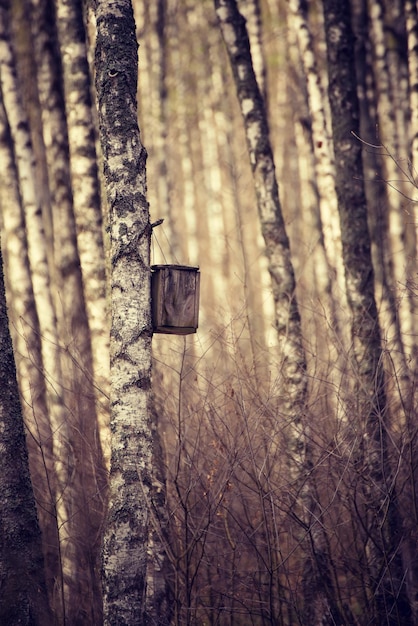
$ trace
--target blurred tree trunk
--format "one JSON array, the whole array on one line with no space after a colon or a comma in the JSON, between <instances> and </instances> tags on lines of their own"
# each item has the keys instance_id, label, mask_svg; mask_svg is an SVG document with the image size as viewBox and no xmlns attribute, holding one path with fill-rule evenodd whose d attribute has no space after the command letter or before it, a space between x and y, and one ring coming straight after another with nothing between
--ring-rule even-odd
<instances>
[{"instance_id":1,"label":"blurred tree trunk","mask_svg":"<svg viewBox=\"0 0 418 626\"><path fill-rule=\"evenodd\" d=\"M375 279L375 299L379 304L378 311L382 337L391 355L392 365L397 380L398 410L392 405L392 411L400 423L403 419L403 405L408 404L411 385L405 351L401 333L399 309L397 302L396 284L394 280L392 268L392 256L388 254L390 233L388 223L388 194L381 182L384 178L383 169L383 155L375 149L364 149L363 154L363 170L365 181L365 190L368 207L368 220L371 242L371 249ZM367 10L367 0L355 3L352 16L353 28L356 39L356 60L357 88L360 116L360 138L374 146L376 142L377 113L371 61L371 43L369 35L369 18Z\"/></svg>"},{"instance_id":2,"label":"blurred tree trunk","mask_svg":"<svg viewBox=\"0 0 418 626\"><path fill-rule=\"evenodd\" d=\"M352 348L356 366L358 384L357 419L364 427L362 446L363 477L366 509L367 555L371 578L371 591L375 607L375 621L381 624L412 624L409 604L406 596L404 575L400 553L401 526L388 453L388 410L386 398L380 332L374 292L374 275L371 257L371 247L367 219L367 206L364 188L361 149L361 145L353 135L359 133L359 113L354 56L354 41L351 25L350 5L348 0L323 0L326 31L330 100L336 161L336 178L348 301L352 316Z\"/></svg>"},{"instance_id":3,"label":"blurred tree trunk","mask_svg":"<svg viewBox=\"0 0 418 626\"><path fill-rule=\"evenodd\" d=\"M400 135L398 118L402 111L404 101L408 101L407 94L404 90L401 106L398 99L403 87L398 68L393 69L394 60L390 53L392 45L388 45L388 36L386 26L385 6L383 0L367 0L369 15L369 35L373 44L372 66L376 91L377 123L377 138L374 143L382 144L383 162L382 160L383 180L378 182L385 186L388 211L387 240L391 254L386 256L390 259L386 264L386 270L389 274L387 281L395 286L395 292L398 297L397 306L405 353L410 355L415 351L413 338L416 334L413 298L409 297L407 286L414 277L415 267L415 251L410 255L407 245L409 239L408 232L415 230L408 228L409 215L404 208L404 195L409 191L405 184L405 179L401 171L402 157L407 155L404 139L407 125L405 121ZM392 32L389 37L394 39Z\"/></svg>"},{"instance_id":4,"label":"blurred tree trunk","mask_svg":"<svg viewBox=\"0 0 418 626\"><path fill-rule=\"evenodd\" d=\"M405 15L408 50L410 126L410 175L415 184L410 194L415 201L414 215L416 216L416 203L418 199L418 68L418 14L415 0L404 0ZM407 581L415 622L418 622L418 598L414 590L418 588L418 547L415 538L415 530L418 526L418 513L416 505L405 519L405 525L407 533L407 546L404 557L409 562ZM418 390L418 364L417 347L415 345L413 365L413 392L411 396L412 401L408 411L407 420L408 453L412 459L418 459L418 450L416 434L417 428L415 413L415 408L418 404L417 400ZM415 463L410 468L410 479L405 489L409 497L409 502L418 502L418 482L416 478L416 472ZM414 217L416 239L418 242L418 220ZM416 298L416 283L411 286L414 299Z\"/></svg>"},{"instance_id":5,"label":"blurred tree trunk","mask_svg":"<svg viewBox=\"0 0 418 626\"><path fill-rule=\"evenodd\" d=\"M10 2L3 2L0 6L1 11L0 20L1 33L0 80L4 105L14 149L16 169L26 228L28 245L28 256L31 268L33 288L37 310L42 310L42 314L39 318L41 335L44 366L55 382L62 380L59 354L55 312L50 289L50 278L47 255L47 247L38 187L36 183L35 161L29 129L29 123L23 107L19 92L14 55L10 39L9 23L10 19ZM47 388L49 410L56 420L55 426L59 429L64 419L62 391L59 386L53 389L50 384Z\"/></svg>"},{"instance_id":6,"label":"blurred tree trunk","mask_svg":"<svg viewBox=\"0 0 418 626\"><path fill-rule=\"evenodd\" d=\"M418 16L416 2L413 0L405 0L405 15L407 36L408 48L409 88L409 101L411 117L410 120L410 128L411 144L410 148L411 160L411 173L414 180L418 182Z\"/></svg>"},{"instance_id":7,"label":"blurred tree trunk","mask_svg":"<svg viewBox=\"0 0 418 626\"><path fill-rule=\"evenodd\" d=\"M30 477L22 414L20 405L12 343L9 331L3 274L3 262L0 250L0 387L1 391L0 402L0 538L0 620L2 624L29 626L47 626L53 623L48 601L45 578L42 544L35 503Z\"/></svg>"},{"instance_id":8,"label":"blurred tree trunk","mask_svg":"<svg viewBox=\"0 0 418 626\"><path fill-rule=\"evenodd\" d=\"M44 364L49 377L57 377L49 390L50 396L60 395L62 404L58 424L56 411L51 411L55 466L59 482L59 495L56 500L61 543L60 552L64 576L66 601L65 618L72 622L94 623L100 619L101 608L97 564L105 485L94 403L95 389L92 384L92 362L90 340L75 232L71 182L68 173L68 146L64 104L61 88L61 75L54 23L44 2L29 16L15 8L12 12L17 76L13 112L11 94L6 100L14 143L18 155L17 168L20 175L20 188L27 216L28 239L32 244L32 273L40 272L39 282L55 284L53 299L51 289L38 294L38 307L42 306L41 323L43 351L55 352L57 362ZM47 307L39 300L50 295L55 334L54 342L43 331L44 318L48 320ZM20 87L19 80L29 85L33 97L19 99ZM30 37L22 39L16 35L31 29L40 37L35 39L35 55ZM42 256L46 259L42 267L36 266L34 260ZM5 71L4 78L14 75ZM50 229L45 227L50 219ZM52 474L48 479L54 483Z\"/></svg>"},{"instance_id":9,"label":"blurred tree trunk","mask_svg":"<svg viewBox=\"0 0 418 626\"><path fill-rule=\"evenodd\" d=\"M250 159L256 192L260 220L267 254L275 301L275 320L280 342L284 396L283 410L290 418L297 431L300 427L300 417L305 408L306 396L306 381L305 358L301 334L300 318L295 295L295 280L290 255L290 250L279 199L275 168L269 138L268 124L263 102L252 67L249 43L244 20L237 8L236 0L215 0L215 5L225 43L228 51L244 122Z\"/></svg>"},{"instance_id":10,"label":"blurred tree trunk","mask_svg":"<svg viewBox=\"0 0 418 626\"><path fill-rule=\"evenodd\" d=\"M86 36L83 18L83 1L56 0L55 4L57 30L61 61L64 98L60 112L65 121L68 135L67 154L67 165L72 194L72 218L75 223L76 244L79 257L78 266L85 296L78 307L73 303L73 309L82 309L87 317L86 323L76 325L72 332L78 332L81 366L86 358L86 368L92 360L92 373L96 379L92 392L96 399L98 423L97 433L102 442L106 465L109 465L109 411L107 403L109 380L109 329L106 323L107 316L104 246L102 226L102 217L92 104L92 87L87 57ZM42 4L48 14L48 3L44 0ZM57 71L52 73L52 77L61 70L57 66ZM43 106L48 110L47 102Z\"/></svg>"},{"instance_id":11,"label":"blurred tree trunk","mask_svg":"<svg viewBox=\"0 0 418 626\"><path fill-rule=\"evenodd\" d=\"M68 592L66 614L70 622L82 619L85 623L94 623L101 619L101 606L98 575L98 563L100 536L106 488L95 400L96 390L104 386L93 363L91 340L98 338L95 330L90 331L86 310L86 296L94 310L99 306L97 292L104 294L104 271L93 273L90 266L103 266L103 245L99 251L91 244L77 245L74 211L82 212L88 224L82 229L84 238L88 236L91 219L85 206L91 211L98 210L97 187L97 169L94 148L94 134L91 127L91 102L89 96L89 83L80 81L79 73L73 72L73 80L78 80L83 97L68 88L65 99L62 89L62 72L53 7L49 1L32 2L31 26L36 63L33 69L38 78L38 89L41 117L40 127L45 149L42 155L38 154L38 160L45 159L47 164L46 188L50 194L53 250L53 266L52 278L57 286L56 309L59 340L67 348L60 351L62 378L68 420L67 443L72 452L68 465L68 478L63 499L69 512L66 523L68 538L64 555L71 555L73 575L67 576ZM78 39L85 31L74 28L70 19L61 18L61 23L66 29L64 68L68 65L69 48L75 47L78 51L77 66L80 72L87 64L85 46L80 46ZM69 148L65 102L71 111L76 110L86 118L80 125L87 135L86 145L93 144L93 148L85 149L83 134L72 125L71 142L73 149ZM95 261L89 263L85 256L86 246ZM102 357L107 354L106 342L100 351ZM106 437L106 420L100 433ZM79 250L85 252L80 266ZM96 185L89 179L90 174L96 181ZM85 269L84 285L81 268ZM87 104L84 108L79 105L86 100ZM86 112L86 106L90 111L90 118ZM80 458L84 459L82 463L75 462ZM105 319L104 311L99 317Z\"/></svg>"},{"instance_id":12,"label":"blurred tree trunk","mask_svg":"<svg viewBox=\"0 0 418 626\"><path fill-rule=\"evenodd\" d=\"M304 186L300 193L302 209L301 221L306 226L305 237L316 236L311 258L306 262L308 266L312 265L317 289L314 298L323 310L322 324L318 326L321 321L318 316L311 317L317 322L313 332L317 339L315 354L315 363L310 363L310 370L318 374L318 367L321 362L333 362L335 369L326 373L329 380L343 367L349 343L346 320L347 303L346 303L337 197L335 187L335 167L328 106L324 89L326 83L311 31L312 25L309 19L309 3L304 0L292 0L288 3L289 49L296 48L298 52L294 64L299 80L298 89L306 98L306 117L301 110L295 132L299 159L306 161L300 165L301 186L305 180ZM306 179L310 170L309 162L312 158L313 164L312 178ZM339 412L344 420L345 412ZM317 217L312 225L312 216Z\"/></svg>"},{"instance_id":13,"label":"blurred tree trunk","mask_svg":"<svg viewBox=\"0 0 418 626\"><path fill-rule=\"evenodd\" d=\"M286 73L289 78L287 87L288 99L294 103L293 128L297 156L299 188L297 197L300 208L299 221L303 229L301 237L306 247L306 256L302 261L304 269L300 279L301 307L305 302L312 306L318 305L324 311L322 316L303 316L304 334L312 338L310 344L314 351L311 358L308 350L306 354L308 361L308 371L318 373L319 361L327 363L336 343L332 339L333 331L329 326L329 320L336 318L334 311L338 303L332 297L331 267L325 249L323 227L319 207L319 192L317 183L311 119L307 95L305 73L301 64L300 53L295 29L290 23L292 17L289 10L286 42L288 54L288 68ZM318 354L324 354L318 359ZM324 334L328 337L324 341Z\"/></svg>"},{"instance_id":14,"label":"blurred tree trunk","mask_svg":"<svg viewBox=\"0 0 418 626\"><path fill-rule=\"evenodd\" d=\"M211 59L211 70L205 74L210 78L202 97L207 98L204 94L210 94L211 104L214 114L212 120L206 115L206 128L214 131L213 140L208 136L209 142L215 141L218 145L217 156L220 166L217 173L213 167L213 177L219 180L217 191L222 208L222 220L219 227L215 229L212 222L213 210L208 206L208 219L212 236L210 247L214 252L213 261L221 259L226 282L225 290L231 282L231 278L236 272L242 279L242 292L231 294L231 305L232 314L245 316L247 327L249 349L244 354L255 387L259 393L266 390L266 373L270 364L267 355L265 319L263 313L263 290L260 281L263 271L260 272L260 264L253 264L251 260L256 259L260 249L259 226L252 226L257 218L254 193L250 179L249 184L250 211L239 195L241 170L236 164L241 160L241 139L239 143L240 156L237 156L237 138L245 137L238 114L239 110L234 92L225 94L225 85L229 80L229 67L225 64L226 52L222 41L219 41L219 29L212 28L208 38L208 50L203 52ZM258 0L243 1L246 11L247 26L253 30L250 42L254 64L254 54L257 58L257 68L256 75L261 93L265 94L266 80L266 66L262 46L261 12ZM207 192L214 188L209 177L207 178ZM209 154L207 158L208 163L212 161L215 155ZM250 173L248 163L243 163L246 172ZM241 314L241 301L245 304ZM240 303L240 309L237 309L236 300ZM224 162L228 164L228 168L223 167ZM208 142L204 141L201 145L206 146ZM200 61L204 65L204 55Z\"/></svg>"},{"instance_id":15,"label":"blurred tree trunk","mask_svg":"<svg viewBox=\"0 0 418 626\"><path fill-rule=\"evenodd\" d=\"M69 466L73 458L69 445L67 414L64 397L63 379L58 338L56 314L51 293L49 265L47 254L48 247L46 238L44 217L35 167L35 159L29 130L30 126L19 91L14 50L10 38L10 2L4 2L0 7L0 26L1 30L0 43L0 80L5 111L8 120L13 147L20 198L23 212L22 221L25 225L34 298L38 316L41 340L42 364L48 378L46 389L46 398L53 439L53 452L55 476L57 481L56 510L61 544L60 553L61 565L64 576L66 592L68 592L68 582L72 580L73 568L69 530L67 522L69 518L68 502L62 497L66 489L71 471Z\"/></svg>"},{"instance_id":16,"label":"blurred tree trunk","mask_svg":"<svg viewBox=\"0 0 418 626\"><path fill-rule=\"evenodd\" d=\"M250 43L251 54L254 71L261 94L267 111L267 82L265 55L263 47L262 34L263 33L260 0L238 0L238 7L240 12L246 20L247 31Z\"/></svg>"},{"instance_id":17,"label":"blurred tree trunk","mask_svg":"<svg viewBox=\"0 0 418 626\"><path fill-rule=\"evenodd\" d=\"M308 4L306 0L290 0L289 5L289 14L288 19L290 27L294 29L297 39L301 61L306 79L306 85L312 137L311 143L314 155L315 173L315 179L318 192L318 199L326 257L328 262L328 272L323 278L326 293L331 293L332 287L336 288L335 296L339 298L344 291L344 276L341 258L341 246L340 227L338 221L337 199L335 189L335 170L334 157L329 125L325 109L325 99L308 20ZM335 317L336 311L329 311L332 316L328 322L338 331L338 321Z\"/></svg>"},{"instance_id":18,"label":"blurred tree trunk","mask_svg":"<svg viewBox=\"0 0 418 626\"><path fill-rule=\"evenodd\" d=\"M152 218L169 218L163 227L168 230L170 243L174 256L177 252L177 246L174 240L175 234L172 227L172 208L171 203L172 183L168 169L167 163L170 147L167 141L168 130L167 126L168 118L167 50L168 46L168 15L167 0L159 0L153 3L135 3L134 8L137 27L141 34L147 32L149 37L144 38L144 48L141 52L140 92L148 93L151 100L152 117L148 121L144 133L149 155L154 157L154 176L151 180L155 189L156 208L158 212ZM147 172L150 180L151 172ZM149 207L152 213L153 207Z\"/></svg>"},{"instance_id":19,"label":"blurred tree trunk","mask_svg":"<svg viewBox=\"0 0 418 626\"><path fill-rule=\"evenodd\" d=\"M151 230L146 192L146 152L141 142L137 118L137 46L134 17L130 0L117 3L117 8L103 0L98 0L96 7L97 31L96 54L96 84L98 99L100 136L104 162L104 170L110 214L109 220L111 236L111 295L112 317L111 340L111 440L110 504L105 530L103 553L104 620L106 624L167 624L166 586L155 580L150 594L146 587L148 550L155 547L150 541L150 506L153 480L152 463L153 452L151 398L151 344L152 330L150 310L150 242ZM154 568L154 576L164 576L164 566ZM154 557L164 559L163 553Z\"/></svg>"},{"instance_id":20,"label":"blurred tree trunk","mask_svg":"<svg viewBox=\"0 0 418 626\"><path fill-rule=\"evenodd\" d=\"M413 214L416 215L416 204L418 200L418 12L416 3L412 0L404 0L405 23L407 42L407 50L409 94L409 144L406 149L409 159L407 171L408 175L407 177L412 184L408 185L407 192L414 202ZM414 319L416 319L416 307L417 307L415 294L416 284L416 272L408 284L408 293L415 315ZM413 355L413 373L415 380L418 375L418 348L414 342L412 353ZM415 234L414 241L416 247L418 242L418 219L412 220L415 225L414 234ZM412 252L416 264L417 249Z\"/></svg>"},{"instance_id":21,"label":"blurred tree trunk","mask_svg":"<svg viewBox=\"0 0 418 626\"><path fill-rule=\"evenodd\" d=\"M0 161L2 165L0 173L0 205L3 249L2 249L5 273L9 278L7 287L13 309L13 320L10 324L18 376L25 383L20 385L23 415L28 434L27 442L32 480L42 534L47 584L51 607L57 615L63 615L62 580L61 564L59 558L59 536L57 523L56 492L51 426L48 417L45 381L42 364L41 342L38 317L33 294L27 247L26 235L11 138L2 102L0 106Z\"/></svg>"},{"instance_id":22,"label":"blurred tree trunk","mask_svg":"<svg viewBox=\"0 0 418 626\"><path fill-rule=\"evenodd\" d=\"M215 7L230 61L244 122L248 149L256 191L259 216L267 253L275 303L275 318L279 341L281 375L280 404L280 415L276 418L282 421L289 455L288 466L290 477L290 489L298 500L306 529L314 547L314 558L309 560L305 568L306 624L343 624L335 596L322 524L319 520L321 514L314 494L313 485L307 477L312 469L312 464L308 440L309 436L305 420L308 410L307 377L300 316L296 299L296 286L288 238L286 232L280 203L273 156L270 144L268 123L263 101L252 66L249 42L244 19L238 11L236 0L215 0Z\"/></svg>"}]
</instances>

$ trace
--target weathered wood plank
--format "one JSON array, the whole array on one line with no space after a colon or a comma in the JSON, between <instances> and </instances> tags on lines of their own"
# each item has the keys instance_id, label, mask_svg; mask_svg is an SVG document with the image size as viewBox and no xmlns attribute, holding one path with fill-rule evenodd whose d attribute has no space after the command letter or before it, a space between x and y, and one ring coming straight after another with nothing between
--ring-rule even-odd
<instances>
[{"instance_id":1,"label":"weathered wood plank","mask_svg":"<svg viewBox=\"0 0 418 626\"><path fill-rule=\"evenodd\" d=\"M152 267L152 300L153 328L155 333L177 334L181 335L195 333L198 326L200 279L200 275L197 267L192 267L176 265L159 265Z\"/></svg>"}]
</instances>

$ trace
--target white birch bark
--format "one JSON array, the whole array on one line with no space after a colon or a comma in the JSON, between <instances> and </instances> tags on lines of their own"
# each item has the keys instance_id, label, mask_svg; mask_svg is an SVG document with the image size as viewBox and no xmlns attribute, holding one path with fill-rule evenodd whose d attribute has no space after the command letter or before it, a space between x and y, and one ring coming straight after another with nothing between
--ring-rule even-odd
<instances>
[{"instance_id":1,"label":"white birch bark","mask_svg":"<svg viewBox=\"0 0 418 626\"><path fill-rule=\"evenodd\" d=\"M341 330L344 325L343 316L345 297L341 297L341 282L336 280L336 267L342 265L342 256L338 257L337 248L341 256L341 244L337 245L332 241L332 251L326 248L323 222L330 217L330 210L335 201L334 211L337 207L334 180L327 181L332 185L331 194L335 198L328 204L319 189L318 178L324 182L323 167L318 167L318 154L315 158L313 145L315 140L322 144L323 132L328 132L328 126L320 125L320 132L313 133L313 115L305 87L307 70L302 67L296 24L291 27L292 15L288 15L287 35L289 74L295 77L289 86L289 101L294 102L294 133L297 152L299 186L298 191L298 201L300 208L300 215L298 219L302 225L303 232L301 237L306 249L306 255L302 260L304 268L300 278L302 285L300 292L303 299L302 306L320 307L322 314L303 319L304 331L310 338L309 349L314 349L315 357L311 362L307 352L308 366L318 375L318 362L326 363L331 359L335 364L342 355L342 338L344 334ZM301 30L307 30L306 37L312 45L307 23L302 19ZM327 377L338 376L339 366L327 373ZM321 105L324 124L326 120L325 105ZM334 163L329 161L330 169L328 173L334 170ZM328 239L332 239L330 227L328 223ZM328 137L329 146L332 150L330 137ZM317 85L315 92L322 91ZM321 153L322 145L316 148ZM309 47L310 56L314 51ZM341 231L338 224L337 235ZM338 223L338 212L335 217Z\"/></svg>"},{"instance_id":2,"label":"white birch bark","mask_svg":"<svg viewBox=\"0 0 418 626\"><path fill-rule=\"evenodd\" d=\"M171 185L171 180L167 164L170 153L170 146L167 140L168 130L168 86L167 72L168 58L167 54L168 42L168 15L167 0L158 0L152 3L134 3L135 15L139 32L147 33L141 53L141 71L139 75L139 97L144 93L149 111L144 129L144 135L151 163L148 169L148 178L151 183L150 190L150 211L154 220L165 218L164 229L167 233L173 253L177 253L175 239L176 233L172 226Z\"/></svg>"},{"instance_id":3,"label":"white birch bark","mask_svg":"<svg viewBox=\"0 0 418 626\"><path fill-rule=\"evenodd\" d=\"M179 158L178 169L179 167L180 198L174 197L172 204L176 235L174 241L177 246L175 253L188 260L196 259L198 254L202 252L197 243L198 226L196 212L196 207L199 203L199 188L196 183L199 175L198 157L196 153L196 143L193 138L189 122L189 115L186 83L183 79L184 51L191 53L191 42L187 40L187 20L183 17L173 22L168 32L172 43L171 56L172 70L176 88L174 93L177 116L176 141ZM168 0L168 12L175 10L175 4L174 0ZM209 279L208 289L209 293L213 293L213 281ZM177 199L179 209L174 204ZM188 234L180 238L180 234ZM201 219L206 219L205 214Z\"/></svg>"},{"instance_id":4,"label":"white birch bark","mask_svg":"<svg viewBox=\"0 0 418 626\"><path fill-rule=\"evenodd\" d=\"M52 381L56 384L60 379L59 357L57 353L56 317L50 291L49 270L46 254L46 244L42 219L42 212L36 187L34 161L27 121L19 99L13 56L7 36L7 13L5 9L1 9L0 32L0 65L1 73L0 77L4 103L15 151L16 164L22 201L25 213L28 242L28 248L35 299L37 304L37 310L42 309L42 314L40 318L44 365ZM57 392L49 389L49 402L59 407L62 403L62 399Z\"/></svg>"},{"instance_id":5,"label":"white birch bark","mask_svg":"<svg viewBox=\"0 0 418 626\"><path fill-rule=\"evenodd\" d=\"M391 410L400 424L404 421L404 407L411 390L410 374L401 333L396 289L391 264L391 255L386 253L390 248L387 216L388 196L385 187L374 182L375 177L384 178L382 171L382 157L376 150L363 148L363 167L365 182L365 191L369 208L368 215L368 222L370 233L372 258L375 275L375 299L379 304L378 311L381 331L389 354L390 352L397 383L395 392L397 407L392 403ZM356 60L357 90L360 112L360 137L365 141L375 144L376 117L375 98L370 57L372 45L368 32L367 13L367 1L363 0L354 7L352 15L353 27L356 38Z\"/></svg>"},{"instance_id":6,"label":"white birch bark","mask_svg":"<svg viewBox=\"0 0 418 626\"><path fill-rule=\"evenodd\" d=\"M407 190L414 201L412 212L415 217L416 213L416 208L418 200L418 89L418 15L416 2L412 0L405 0L404 7L408 50L409 106L409 136L410 140L409 145L406 149L409 153L409 177L413 182L413 188ZM414 259L415 265L417 264L418 222L415 218L412 222L415 224L414 235L414 248L411 252L411 255ZM410 298L413 314L413 320L416 320L416 299L408 290L409 300ZM412 352L414 357L413 364L414 374L418 369L418 352L415 345ZM410 277L411 281L411 285L414 285L414 278ZM413 330L416 334L415 322Z\"/></svg>"},{"instance_id":7,"label":"white birch bark","mask_svg":"<svg viewBox=\"0 0 418 626\"><path fill-rule=\"evenodd\" d=\"M192 155L193 165L200 183L196 185L195 230L198 244L197 249L201 258L208 261L207 267L213 277L214 285L214 302L218 293L228 294L227 277L229 269L228 254L226 217L221 199L222 184L221 161L219 151L220 140L215 112L220 109L219 91L224 89L219 73L213 62L214 40L212 28L206 35L206 42L196 54L197 66L207 64L208 72L195 72L197 104L195 111L198 133L192 136L197 151ZM191 2L186 15L188 31L198 30L205 19L204 7L202 3L198 4ZM232 303L227 299L225 305L228 310ZM205 101L207 106L199 107L199 101Z\"/></svg>"},{"instance_id":8,"label":"white birch bark","mask_svg":"<svg viewBox=\"0 0 418 626\"><path fill-rule=\"evenodd\" d=\"M146 623L145 590L149 517L147 507L151 484L152 441L150 427L151 353L150 282L149 256L150 252L150 228L148 204L146 198L146 152L141 142L137 118L137 47L134 19L130 0L109 1L99 0L96 6L97 37L96 46L96 81L100 134L110 215L111 245L111 293L112 315L111 342L111 416L112 450L110 478L110 506L106 524L103 551L104 622L109 625Z\"/></svg>"},{"instance_id":9,"label":"white birch bark","mask_svg":"<svg viewBox=\"0 0 418 626\"><path fill-rule=\"evenodd\" d=\"M404 4L408 51L409 89L409 98L410 120L409 124L410 146L410 174L416 185L411 194L416 203L418 199L418 71L418 14L416 0L405 0ZM418 621L418 599L414 591L418 585L418 572L416 564L418 560L417 553L417 544L414 538L416 526L414 516L405 520L407 550L405 552L405 557L410 563L407 575L407 584L410 591L411 603L415 622ZM411 439L409 443L412 450L412 454L416 454L416 445L414 436L415 428L414 411L412 410L409 418L409 410L407 417L407 424ZM417 487L412 477L410 483L406 487L405 491L412 500L416 499ZM418 388L414 385L411 401L411 407L417 407ZM418 242L418 222L416 218L417 204L415 204L414 211L415 235ZM417 358L415 349L414 368L417 372Z\"/></svg>"}]
</instances>

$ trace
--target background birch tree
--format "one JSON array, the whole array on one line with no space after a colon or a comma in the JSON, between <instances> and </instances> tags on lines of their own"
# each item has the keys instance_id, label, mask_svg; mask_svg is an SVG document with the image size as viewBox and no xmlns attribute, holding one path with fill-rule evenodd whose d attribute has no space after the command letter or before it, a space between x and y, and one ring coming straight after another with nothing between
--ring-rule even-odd
<instances>
[{"instance_id":1,"label":"background birch tree","mask_svg":"<svg viewBox=\"0 0 418 626\"><path fill-rule=\"evenodd\" d=\"M266 248L275 306L275 321L279 339L279 357L281 361L281 376L279 385L280 407L277 419L289 453L287 466L290 480L288 484L289 494L296 494L291 497L289 509L298 508L313 547L313 556L305 565L305 599L304 618L307 623L343 623L338 610L329 569L326 541L322 531L320 513L314 493L310 444L307 375L307 369L300 316L296 296L296 286L289 242L284 224L264 102L252 65L250 44L243 16L239 12L236 0L214 0L223 36L228 52L244 123L250 160L256 193L259 217ZM305 478L310 472L312 478Z\"/></svg>"},{"instance_id":2,"label":"background birch tree","mask_svg":"<svg viewBox=\"0 0 418 626\"><path fill-rule=\"evenodd\" d=\"M402 533L400 513L388 456L388 414L380 332L374 293L374 276L367 219L367 205L363 182L363 170L360 144L357 138L359 131L359 112L355 78L354 45L349 2L344 1L324 0L324 12L328 59L329 91L336 165L336 186L340 219L347 297L352 316L351 332L353 353L358 377L358 404L353 407L359 428L364 428L360 449L364 471L365 527L367 546L367 556L371 577L371 590L376 606L377 620L395 624L411 624L411 613L407 597L399 541Z\"/></svg>"}]
</instances>

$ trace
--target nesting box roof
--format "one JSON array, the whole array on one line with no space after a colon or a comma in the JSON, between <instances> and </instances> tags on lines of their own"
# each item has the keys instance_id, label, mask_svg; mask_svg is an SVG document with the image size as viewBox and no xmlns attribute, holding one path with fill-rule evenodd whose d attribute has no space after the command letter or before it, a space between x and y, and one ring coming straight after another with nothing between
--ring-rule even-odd
<instances>
[{"instance_id":1,"label":"nesting box roof","mask_svg":"<svg viewBox=\"0 0 418 626\"><path fill-rule=\"evenodd\" d=\"M196 266L190 266L175 264L158 264L156 265L152 265L151 268L153 270L171 268L171 269L188 270L193 270L198 271L200 267Z\"/></svg>"}]
</instances>

